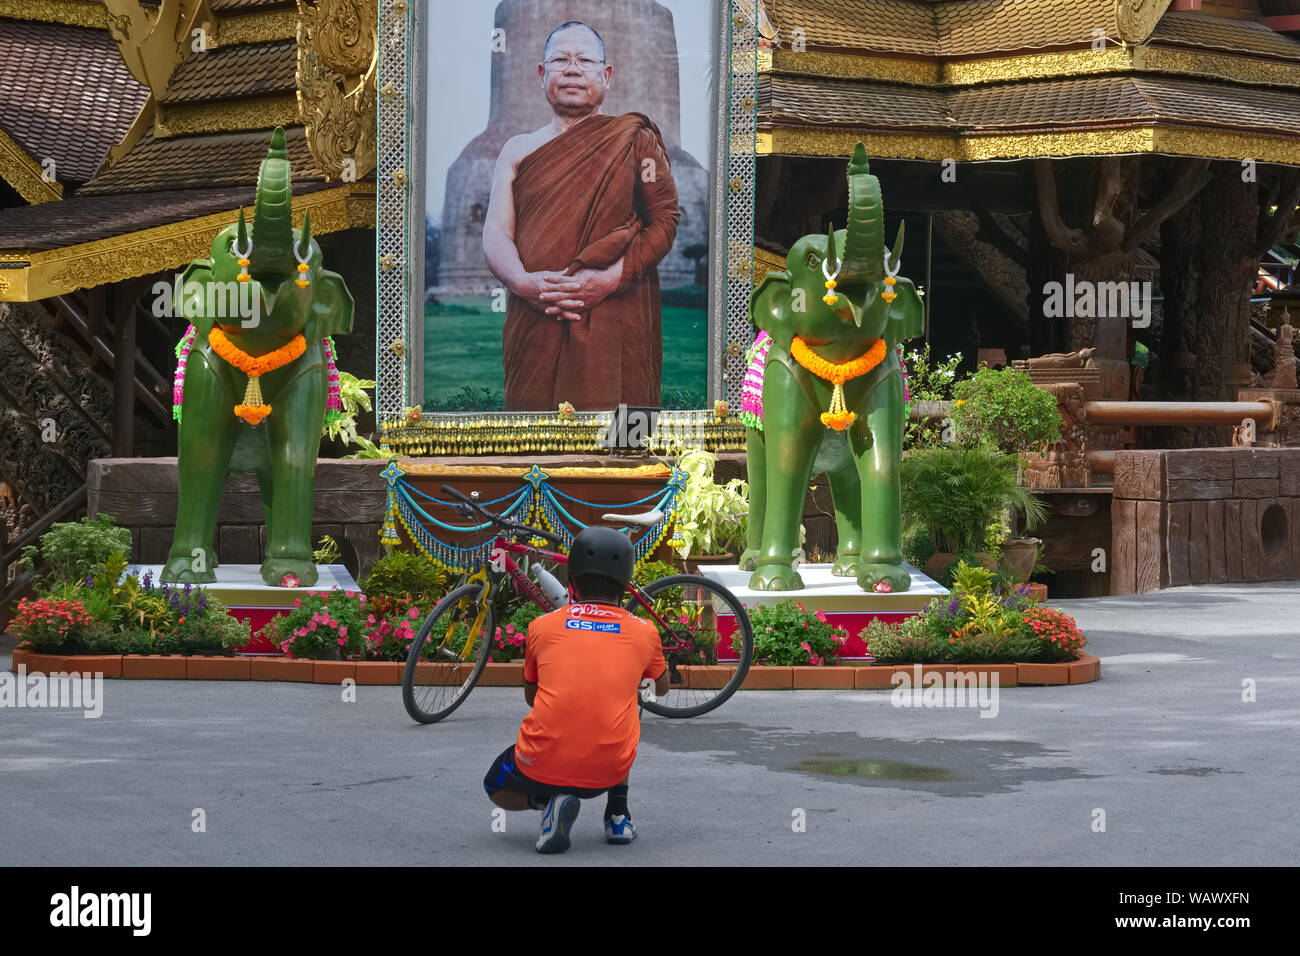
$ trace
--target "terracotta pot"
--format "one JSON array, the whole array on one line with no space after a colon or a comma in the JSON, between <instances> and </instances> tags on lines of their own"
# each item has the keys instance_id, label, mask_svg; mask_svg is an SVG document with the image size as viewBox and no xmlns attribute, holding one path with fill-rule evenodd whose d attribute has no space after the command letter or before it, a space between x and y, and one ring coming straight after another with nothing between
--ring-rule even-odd
<instances>
[{"instance_id":1,"label":"terracotta pot","mask_svg":"<svg viewBox=\"0 0 1300 956\"><path fill-rule=\"evenodd\" d=\"M1042 543L1040 538L1012 538L1005 541L1002 546L1001 561L999 565L1000 570L1012 576L1017 584L1027 583L1036 561L1038 550Z\"/></svg>"}]
</instances>

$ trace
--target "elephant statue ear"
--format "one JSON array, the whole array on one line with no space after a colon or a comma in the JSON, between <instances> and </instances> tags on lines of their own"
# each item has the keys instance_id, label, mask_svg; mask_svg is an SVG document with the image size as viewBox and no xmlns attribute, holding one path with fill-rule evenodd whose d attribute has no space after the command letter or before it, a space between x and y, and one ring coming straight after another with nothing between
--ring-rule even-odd
<instances>
[{"instance_id":1,"label":"elephant statue ear","mask_svg":"<svg viewBox=\"0 0 1300 956\"><path fill-rule=\"evenodd\" d=\"M213 317L207 314L204 295L207 288L215 279L212 260L194 260L182 271L180 309L184 318L194 325L197 331L196 341L205 341L214 323Z\"/></svg>"},{"instance_id":2,"label":"elephant statue ear","mask_svg":"<svg viewBox=\"0 0 1300 956\"><path fill-rule=\"evenodd\" d=\"M787 271L778 272L774 271L768 273L752 295L750 305L750 320L755 327L768 333L779 348L789 352L794 333L794 324L791 306L791 274Z\"/></svg>"},{"instance_id":3,"label":"elephant statue ear","mask_svg":"<svg viewBox=\"0 0 1300 956\"><path fill-rule=\"evenodd\" d=\"M304 332L307 342L315 342L329 336L351 333L353 327L354 301L341 275L330 270L319 269L311 283L312 299L311 311Z\"/></svg>"},{"instance_id":4,"label":"elephant statue ear","mask_svg":"<svg viewBox=\"0 0 1300 956\"><path fill-rule=\"evenodd\" d=\"M885 339L891 347L922 335L924 331L924 307L920 296L911 280L900 276L894 288L897 298L889 305L889 317Z\"/></svg>"}]
</instances>

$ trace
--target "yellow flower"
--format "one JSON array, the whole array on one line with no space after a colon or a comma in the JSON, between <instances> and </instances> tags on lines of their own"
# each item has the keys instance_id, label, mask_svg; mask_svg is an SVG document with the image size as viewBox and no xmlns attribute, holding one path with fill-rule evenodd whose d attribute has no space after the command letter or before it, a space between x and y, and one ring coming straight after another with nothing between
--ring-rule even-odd
<instances>
[{"instance_id":1,"label":"yellow flower","mask_svg":"<svg viewBox=\"0 0 1300 956\"><path fill-rule=\"evenodd\" d=\"M954 403L954 407L960 407L966 403L965 400L957 399Z\"/></svg>"}]
</instances>

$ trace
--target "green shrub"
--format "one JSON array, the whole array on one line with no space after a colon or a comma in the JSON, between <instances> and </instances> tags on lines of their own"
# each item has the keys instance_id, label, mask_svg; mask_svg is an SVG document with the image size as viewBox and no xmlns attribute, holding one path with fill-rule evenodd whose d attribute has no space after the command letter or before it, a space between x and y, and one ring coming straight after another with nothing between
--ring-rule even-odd
<instances>
[{"instance_id":1,"label":"green shrub","mask_svg":"<svg viewBox=\"0 0 1300 956\"><path fill-rule=\"evenodd\" d=\"M370 605L369 610L378 617L404 614L414 605L431 607L448 591L448 575L424 555L395 550L376 562L361 585Z\"/></svg>"},{"instance_id":2,"label":"green shrub","mask_svg":"<svg viewBox=\"0 0 1300 956\"><path fill-rule=\"evenodd\" d=\"M1010 367L999 370L983 367L969 378L956 384L953 391L954 401L953 417L958 441L964 444L979 444L995 447L1008 455L1028 451L1041 452L1060 437L1060 420L1055 397L1035 385L1025 373Z\"/></svg>"},{"instance_id":3,"label":"green shrub","mask_svg":"<svg viewBox=\"0 0 1300 956\"><path fill-rule=\"evenodd\" d=\"M823 611L807 612L801 603L788 600L779 603L759 606L749 614L754 633L754 661L781 666L791 666L835 664L848 634L843 628L830 625Z\"/></svg>"},{"instance_id":4,"label":"green shrub","mask_svg":"<svg viewBox=\"0 0 1300 956\"><path fill-rule=\"evenodd\" d=\"M23 549L22 564L29 569L37 569L42 559L49 563L49 569L43 577L45 585L67 584L82 581L115 554L129 555L132 545L129 529L117 527L113 516L102 514L93 519L86 517L79 522L55 523L40 539L39 547L29 546Z\"/></svg>"},{"instance_id":5,"label":"green shrub","mask_svg":"<svg viewBox=\"0 0 1300 956\"><path fill-rule=\"evenodd\" d=\"M95 622L80 601L45 598L24 598L18 603L14 617L8 626L17 639L29 642L34 650L41 653L76 649L81 638L93 629Z\"/></svg>"},{"instance_id":6,"label":"green shrub","mask_svg":"<svg viewBox=\"0 0 1300 956\"><path fill-rule=\"evenodd\" d=\"M295 600L294 611L271 619L259 633L292 657L318 659L331 656L336 651L343 657L360 654L365 646L367 609L364 595L335 588L328 592L309 593Z\"/></svg>"},{"instance_id":7,"label":"green shrub","mask_svg":"<svg viewBox=\"0 0 1300 956\"><path fill-rule=\"evenodd\" d=\"M927 663L941 659L946 651L945 645L927 627L922 615L915 615L899 623L887 623L876 617L860 632L859 637L866 643L868 652L880 664Z\"/></svg>"},{"instance_id":8,"label":"green shrub","mask_svg":"<svg viewBox=\"0 0 1300 956\"><path fill-rule=\"evenodd\" d=\"M995 449L982 447L944 447L915 450L903 458L901 474L904 532L909 538L922 528L928 533L935 551L957 553L978 551L984 546L989 526L999 521L1006 508L1019 508L1025 510L1027 527L1045 519L1046 510L1038 497L1018 482L1016 458Z\"/></svg>"},{"instance_id":9,"label":"green shrub","mask_svg":"<svg viewBox=\"0 0 1300 956\"><path fill-rule=\"evenodd\" d=\"M496 626L491 647L491 660L498 663L514 661L523 657L525 653L527 632L530 624L545 613L539 606L531 603L520 607L505 621Z\"/></svg>"}]
</instances>

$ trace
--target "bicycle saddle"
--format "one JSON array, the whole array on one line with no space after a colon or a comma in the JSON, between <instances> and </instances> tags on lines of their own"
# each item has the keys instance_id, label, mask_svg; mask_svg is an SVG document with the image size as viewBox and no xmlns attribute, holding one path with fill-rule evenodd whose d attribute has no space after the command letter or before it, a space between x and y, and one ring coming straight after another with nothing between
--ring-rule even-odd
<instances>
[{"instance_id":1,"label":"bicycle saddle","mask_svg":"<svg viewBox=\"0 0 1300 956\"><path fill-rule=\"evenodd\" d=\"M638 514L629 514L607 513L602 515L602 520L610 522L622 522L628 524L649 527L659 523L665 517L661 510L655 509L650 511Z\"/></svg>"}]
</instances>

